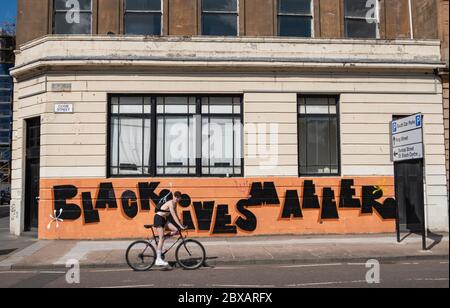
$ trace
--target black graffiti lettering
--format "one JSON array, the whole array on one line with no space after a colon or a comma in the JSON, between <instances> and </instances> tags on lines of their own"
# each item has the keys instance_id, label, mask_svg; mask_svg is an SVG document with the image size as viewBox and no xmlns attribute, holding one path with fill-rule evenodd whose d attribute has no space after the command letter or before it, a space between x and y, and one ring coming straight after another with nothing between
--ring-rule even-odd
<instances>
[{"instance_id":1,"label":"black graffiti lettering","mask_svg":"<svg viewBox=\"0 0 450 308\"><path fill-rule=\"evenodd\" d=\"M149 211L151 208L150 204L150 200L156 205L160 199L158 195L154 192L157 187L158 187L160 183L158 182L150 182L152 183L140 182L142 183L138 183L139 193L140 205L142 210L145 211Z\"/></svg>"},{"instance_id":2,"label":"black graffiti lettering","mask_svg":"<svg viewBox=\"0 0 450 308\"><path fill-rule=\"evenodd\" d=\"M190 196L186 194L182 194L181 201L179 203L181 207L186 208L190 206L191 204L191 200Z\"/></svg>"},{"instance_id":3,"label":"black graffiti lettering","mask_svg":"<svg viewBox=\"0 0 450 308\"><path fill-rule=\"evenodd\" d=\"M377 201L375 201L383 197L383 191L373 186L363 186L362 190L363 200L362 210L362 214L372 214L374 208L378 212L383 219L395 219L396 215L397 203L395 199L389 198L385 200L383 204Z\"/></svg>"},{"instance_id":4,"label":"black graffiti lettering","mask_svg":"<svg viewBox=\"0 0 450 308\"><path fill-rule=\"evenodd\" d=\"M353 189L354 184L354 180L349 180L345 179L341 181L340 202L339 208L361 208L361 203L359 199L352 198L356 195L356 192L354 188Z\"/></svg>"},{"instance_id":5,"label":"black graffiti lettering","mask_svg":"<svg viewBox=\"0 0 450 308\"><path fill-rule=\"evenodd\" d=\"M94 209L93 204L92 197L90 192L86 192L82 193L82 202L83 206L84 220L85 224L98 223L100 222L99 212L98 211Z\"/></svg>"},{"instance_id":6,"label":"black graffiti lettering","mask_svg":"<svg viewBox=\"0 0 450 308\"><path fill-rule=\"evenodd\" d=\"M335 194L332 188L327 188L327 187L323 189L323 201L321 215L321 219L325 220L326 219L339 219L339 216L335 199Z\"/></svg>"},{"instance_id":7,"label":"black graffiti lettering","mask_svg":"<svg viewBox=\"0 0 450 308\"><path fill-rule=\"evenodd\" d=\"M377 190L376 187L372 186L363 186L362 189L362 206L361 213L364 214L372 214L374 209L377 205L381 206L381 203L375 201L381 198L383 194L381 190Z\"/></svg>"},{"instance_id":8,"label":"black graffiti lettering","mask_svg":"<svg viewBox=\"0 0 450 308\"><path fill-rule=\"evenodd\" d=\"M189 230L195 230L195 227L193 221L192 216L190 211L183 211L182 215L183 225L185 225L188 229Z\"/></svg>"},{"instance_id":9,"label":"black graffiti lettering","mask_svg":"<svg viewBox=\"0 0 450 308\"><path fill-rule=\"evenodd\" d=\"M211 223L212 221L215 202L213 201L209 201L211 202L194 202L194 208L197 220L198 225L198 229L202 231L210 231L211 229Z\"/></svg>"},{"instance_id":10,"label":"black graffiti lettering","mask_svg":"<svg viewBox=\"0 0 450 308\"><path fill-rule=\"evenodd\" d=\"M240 229L244 231L251 232L255 231L257 227L257 219L255 215L249 210L248 211L247 207L251 206L249 200L248 200L243 199L238 202L236 207L238 212L244 216L246 218L239 217L236 221L236 226Z\"/></svg>"},{"instance_id":11,"label":"black graffiti lettering","mask_svg":"<svg viewBox=\"0 0 450 308\"><path fill-rule=\"evenodd\" d=\"M164 198L166 201L166 202L171 201L173 199L173 195L171 191L167 189L165 189L161 191L159 195L158 202L155 204L159 204Z\"/></svg>"},{"instance_id":12,"label":"black graffiti lettering","mask_svg":"<svg viewBox=\"0 0 450 308\"><path fill-rule=\"evenodd\" d=\"M112 183L100 183L100 185L95 208L98 209L103 209L110 208L114 209L118 208L114 189Z\"/></svg>"},{"instance_id":13,"label":"black graffiti lettering","mask_svg":"<svg viewBox=\"0 0 450 308\"><path fill-rule=\"evenodd\" d=\"M76 197L78 191L77 187L70 185L66 185L62 186L56 186L53 188L54 198L54 207L58 215L61 209L62 212L59 218L65 220L76 220L81 217L82 213L81 209L78 205L74 204L68 204L66 200Z\"/></svg>"},{"instance_id":14,"label":"black graffiti lettering","mask_svg":"<svg viewBox=\"0 0 450 308\"><path fill-rule=\"evenodd\" d=\"M122 207L126 216L132 219L136 217L138 213L138 204L137 197L135 193L135 192L129 190L124 192L123 193L121 198L122 202Z\"/></svg>"},{"instance_id":15,"label":"black graffiti lettering","mask_svg":"<svg viewBox=\"0 0 450 308\"><path fill-rule=\"evenodd\" d=\"M231 217L228 213L228 205L219 205L217 206L215 223L214 227L213 234L237 234L237 230L236 226L230 224L232 220Z\"/></svg>"},{"instance_id":16,"label":"black graffiti lettering","mask_svg":"<svg viewBox=\"0 0 450 308\"><path fill-rule=\"evenodd\" d=\"M303 203L302 208L305 209L320 209L320 206L318 196L316 195L315 188L315 184L310 180L309 180L304 181Z\"/></svg>"},{"instance_id":17,"label":"black graffiti lettering","mask_svg":"<svg viewBox=\"0 0 450 308\"><path fill-rule=\"evenodd\" d=\"M249 201L255 206L264 205L280 205L280 201L274 184L273 182L264 182L264 184L260 183L261 182L257 182L252 184L250 195L251 197Z\"/></svg>"},{"instance_id":18,"label":"black graffiti lettering","mask_svg":"<svg viewBox=\"0 0 450 308\"><path fill-rule=\"evenodd\" d=\"M391 198L387 198L384 202L382 207L378 206L379 205L375 206L375 208L379 214L380 214L383 219L395 219L397 215L397 202L395 199Z\"/></svg>"},{"instance_id":19,"label":"black graffiti lettering","mask_svg":"<svg viewBox=\"0 0 450 308\"><path fill-rule=\"evenodd\" d=\"M287 190L286 193L285 203L283 209L281 218L289 218L289 219L293 217L296 218L302 218L303 216L302 210L300 204L299 198L297 190Z\"/></svg>"}]
</instances>

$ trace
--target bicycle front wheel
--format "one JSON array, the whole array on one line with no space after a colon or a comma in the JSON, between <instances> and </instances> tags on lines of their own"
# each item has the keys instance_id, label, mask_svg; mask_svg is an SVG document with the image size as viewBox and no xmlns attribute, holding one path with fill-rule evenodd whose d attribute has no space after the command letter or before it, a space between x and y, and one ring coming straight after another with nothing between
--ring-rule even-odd
<instances>
[{"instance_id":1,"label":"bicycle front wheel","mask_svg":"<svg viewBox=\"0 0 450 308\"><path fill-rule=\"evenodd\" d=\"M149 242L143 241L138 241L131 244L127 250L126 255L126 259L127 263L133 270L138 271L146 271L153 267L155 263L156 259L156 252L153 246Z\"/></svg>"},{"instance_id":2,"label":"bicycle front wheel","mask_svg":"<svg viewBox=\"0 0 450 308\"><path fill-rule=\"evenodd\" d=\"M176 253L176 259L179 265L185 269L190 270L194 270L200 268L205 262L206 258L206 254L205 250L203 246L200 242L193 240L186 240L180 244L177 248Z\"/></svg>"}]
</instances>

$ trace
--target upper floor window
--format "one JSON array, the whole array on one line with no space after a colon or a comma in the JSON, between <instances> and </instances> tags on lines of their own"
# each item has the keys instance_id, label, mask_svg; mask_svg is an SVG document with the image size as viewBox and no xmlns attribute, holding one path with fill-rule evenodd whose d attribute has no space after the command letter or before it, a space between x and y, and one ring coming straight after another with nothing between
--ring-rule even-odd
<instances>
[{"instance_id":1,"label":"upper floor window","mask_svg":"<svg viewBox=\"0 0 450 308\"><path fill-rule=\"evenodd\" d=\"M53 34L92 34L92 0L54 0L54 11Z\"/></svg>"},{"instance_id":2,"label":"upper floor window","mask_svg":"<svg viewBox=\"0 0 450 308\"><path fill-rule=\"evenodd\" d=\"M125 34L140 35L161 35L162 31L162 0L125 0L124 30Z\"/></svg>"},{"instance_id":3,"label":"upper floor window","mask_svg":"<svg viewBox=\"0 0 450 308\"><path fill-rule=\"evenodd\" d=\"M238 0L202 0L202 34L205 35L234 36L238 36L238 7Z\"/></svg>"},{"instance_id":4,"label":"upper floor window","mask_svg":"<svg viewBox=\"0 0 450 308\"><path fill-rule=\"evenodd\" d=\"M346 37L351 38L379 38L379 0L345 0L345 29Z\"/></svg>"},{"instance_id":5,"label":"upper floor window","mask_svg":"<svg viewBox=\"0 0 450 308\"><path fill-rule=\"evenodd\" d=\"M313 9L312 0L278 0L278 36L299 37L313 37Z\"/></svg>"},{"instance_id":6,"label":"upper floor window","mask_svg":"<svg viewBox=\"0 0 450 308\"><path fill-rule=\"evenodd\" d=\"M339 144L338 98L333 96L302 96L298 98L299 117L298 121L299 129L299 171L301 176L332 175L338 175L340 167Z\"/></svg>"}]
</instances>

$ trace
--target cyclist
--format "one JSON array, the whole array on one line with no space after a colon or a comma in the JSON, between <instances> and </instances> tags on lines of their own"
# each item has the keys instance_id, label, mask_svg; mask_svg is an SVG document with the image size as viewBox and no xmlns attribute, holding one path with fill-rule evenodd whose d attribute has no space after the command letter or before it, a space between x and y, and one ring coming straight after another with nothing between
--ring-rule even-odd
<instances>
[{"instance_id":1,"label":"cyclist","mask_svg":"<svg viewBox=\"0 0 450 308\"><path fill-rule=\"evenodd\" d=\"M180 220L176 211L177 204L181 201L182 196L180 192L175 192L173 195L173 199L165 203L161 206L157 208L154 220L154 226L156 229L159 239L157 250L157 258L155 264L157 266L168 266L168 263L162 259L162 253L164 244L165 236L165 228L168 227L172 231L171 236L175 235L181 230L185 230L188 228L181 224Z\"/></svg>"}]
</instances>

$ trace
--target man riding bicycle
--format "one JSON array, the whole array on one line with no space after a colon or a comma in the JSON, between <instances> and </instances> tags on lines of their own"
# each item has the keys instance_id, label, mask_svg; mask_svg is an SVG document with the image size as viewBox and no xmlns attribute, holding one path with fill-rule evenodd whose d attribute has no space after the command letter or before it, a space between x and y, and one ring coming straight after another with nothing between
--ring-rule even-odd
<instances>
[{"instance_id":1,"label":"man riding bicycle","mask_svg":"<svg viewBox=\"0 0 450 308\"><path fill-rule=\"evenodd\" d=\"M180 192L175 192L173 195L173 199L164 203L156 209L156 213L154 219L154 227L156 228L159 239L157 250L157 257L155 265L158 266L168 266L168 263L162 259L162 253L164 245L165 237L165 230L167 226L172 232L171 233L172 236L177 234L181 230L185 230L188 228L181 224L181 223L176 210L177 205L181 200L182 196Z\"/></svg>"}]
</instances>

